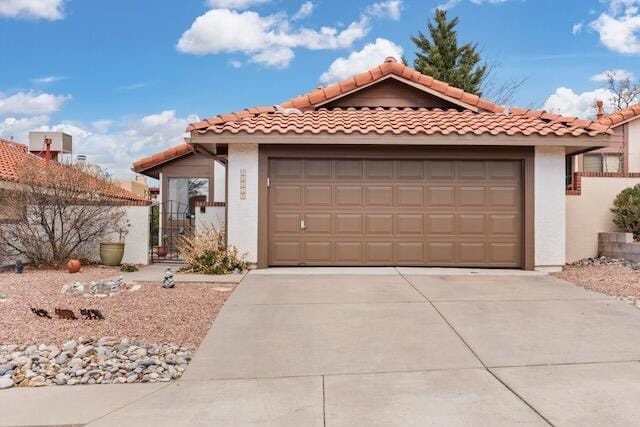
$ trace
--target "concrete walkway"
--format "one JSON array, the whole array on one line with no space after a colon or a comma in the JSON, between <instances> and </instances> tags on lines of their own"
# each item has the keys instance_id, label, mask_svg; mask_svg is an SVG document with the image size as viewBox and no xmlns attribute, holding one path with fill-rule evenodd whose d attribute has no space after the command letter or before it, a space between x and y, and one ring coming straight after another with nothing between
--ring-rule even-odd
<instances>
[{"instance_id":1,"label":"concrete walkway","mask_svg":"<svg viewBox=\"0 0 640 427\"><path fill-rule=\"evenodd\" d=\"M416 269L407 274L388 268L384 273L368 270L314 274L266 274L256 271L246 276L222 311L181 381L165 386L84 386L0 392L0 425L70 424L152 426L213 425L353 426L366 425L635 425L640 415L640 309L547 276L512 273L508 275L432 275ZM70 401L71 390L85 402L98 392L103 406L79 417L61 417L61 408L67 405L73 414L79 401Z\"/></svg>"}]
</instances>

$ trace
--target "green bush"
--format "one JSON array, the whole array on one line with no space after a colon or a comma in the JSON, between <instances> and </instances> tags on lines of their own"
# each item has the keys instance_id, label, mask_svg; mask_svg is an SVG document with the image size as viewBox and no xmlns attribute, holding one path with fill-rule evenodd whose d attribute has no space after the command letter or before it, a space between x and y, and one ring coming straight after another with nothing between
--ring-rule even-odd
<instances>
[{"instance_id":1,"label":"green bush","mask_svg":"<svg viewBox=\"0 0 640 427\"><path fill-rule=\"evenodd\" d=\"M178 243L178 250L181 257L187 264L179 271L186 272L204 274L226 274L238 270L242 271L248 269L248 264L238 252L234 246L226 247L225 240L224 231L218 231L212 227L202 227L204 228L189 236L180 236Z\"/></svg>"},{"instance_id":2,"label":"green bush","mask_svg":"<svg viewBox=\"0 0 640 427\"><path fill-rule=\"evenodd\" d=\"M122 264L120 270L122 272L136 272L138 271L138 267L134 264L128 264L124 263L126 264Z\"/></svg>"},{"instance_id":3,"label":"green bush","mask_svg":"<svg viewBox=\"0 0 640 427\"><path fill-rule=\"evenodd\" d=\"M632 187L625 189L617 195L614 201L614 206L611 210L614 215L613 223L620 229L625 232L633 233L635 239L640 241L640 183Z\"/></svg>"}]
</instances>

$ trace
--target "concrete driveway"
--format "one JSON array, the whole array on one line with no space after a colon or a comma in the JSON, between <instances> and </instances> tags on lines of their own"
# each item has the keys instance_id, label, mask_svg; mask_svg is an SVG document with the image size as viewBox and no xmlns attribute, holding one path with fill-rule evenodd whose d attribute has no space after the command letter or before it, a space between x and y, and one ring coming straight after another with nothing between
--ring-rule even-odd
<instances>
[{"instance_id":1,"label":"concrete driveway","mask_svg":"<svg viewBox=\"0 0 640 427\"><path fill-rule=\"evenodd\" d=\"M293 426L426 425L638 425L640 404L640 309L548 276L502 271L445 275L437 269L344 269L270 270L248 274L229 300L181 381L150 393L97 420L93 425L286 425Z\"/></svg>"}]
</instances>

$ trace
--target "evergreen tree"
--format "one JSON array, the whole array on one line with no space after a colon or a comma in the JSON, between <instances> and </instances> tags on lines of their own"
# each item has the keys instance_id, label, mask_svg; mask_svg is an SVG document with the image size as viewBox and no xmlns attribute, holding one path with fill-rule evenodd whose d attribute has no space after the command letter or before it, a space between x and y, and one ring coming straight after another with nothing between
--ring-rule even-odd
<instances>
[{"instance_id":1,"label":"evergreen tree","mask_svg":"<svg viewBox=\"0 0 640 427\"><path fill-rule=\"evenodd\" d=\"M418 71L470 93L481 95L481 88L488 71L487 65L482 63L475 44L468 43L461 46L458 45L456 26L459 22L457 16L448 22L446 10L436 9L434 19L428 23L429 37L419 31L417 36L410 37L418 49L414 62L414 68Z\"/></svg>"}]
</instances>

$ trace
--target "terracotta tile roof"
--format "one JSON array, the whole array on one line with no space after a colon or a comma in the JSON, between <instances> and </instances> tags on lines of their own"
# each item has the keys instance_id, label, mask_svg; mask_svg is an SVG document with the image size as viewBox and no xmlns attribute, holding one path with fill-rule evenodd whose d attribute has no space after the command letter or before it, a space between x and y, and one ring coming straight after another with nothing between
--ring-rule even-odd
<instances>
[{"instance_id":1,"label":"terracotta tile roof","mask_svg":"<svg viewBox=\"0 0 640 427\"><path fill-rule=\"evenodd\" d=\"M578 136L585 135L594 136L607 133L609 127L593 122L560 116L543 112L517 109L508 115L485 112L477 113L470 111L447 110L420 108L341 108L321 109L287 113L277 112L263 114L240 120L228 121L209 126L204 132L219 134L257 133L266 134L304 133L317 134L323 133L334 134L339 133L343 134L440 135L531 135Z\"/></svg>"},{"instance_id":2,"label":"terracotta tile roof","mask_svg":"<svg viewBox=\"0 0 640 427\"><path fill-rule=\"evenodd\" d=\"M0 181L19 182L20 178L16 167L24 162L36 162L41 163L43 168L47 165L43 159L28 152L26 145L0 139ZM140 203L148 202L148 200L128 191L113 185L109 185L102 189L102 196L109 198ZM87 191L94 191L89 187L93 187L92 183L97 184L97 179L86 175L89 179L87 182ZM50 167L68 167L53 161L49 163Z\"/></svg>"},{"instance_id":3,"label":"terracotta tile roof","mask_svg":"<svg viewBox=\"0 0 640 427\"><path fill-rule=\"evenodd\" d=\"M621 124L640 116L640 104L635 104L626 109L618 111L614 113L599 119L598 122L607 126L614 127Z\"/></svg>"},{"instance_id":4,"label":"terracotta tile roof","mask_svg":"<svg viewBox=\"0 0 640 427\"><path fill-rule=\"evenodd\" d=\"M451 86L441 81L436 80L398 62L392 58L388 58L384 63L368 71L327 87L321 87L293 99L286 101L279 106L285 109L294 109L305 110L314 109L317 105L326 103L331 100L351 92L361 87L369 85L390 75L394 75L412 82L418 85L469 106L484 111L499 113L505 108L489 101ZM230 121L240 120L255 117L267 113L272 113L276 111L276 107L256 107L245 109L244 111L214 116L189 125L187 132L205 129L211 126Z\"/></svg>"},{"instance_id":5,"label":"terracotta tile roof","mask_svg":"<svg viewBox=\"0 0 640 427\"><path fill-rule=\"evenodd\" d=\"M134 162L132 168L135 172L139 172L148 169L166 162L180 157L193 151L193 149L188 143L182 143L182 144L172 147L160 152Z\"/></svg>"}]
</instances>

